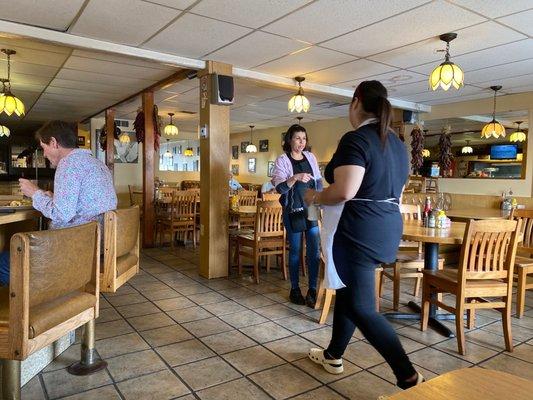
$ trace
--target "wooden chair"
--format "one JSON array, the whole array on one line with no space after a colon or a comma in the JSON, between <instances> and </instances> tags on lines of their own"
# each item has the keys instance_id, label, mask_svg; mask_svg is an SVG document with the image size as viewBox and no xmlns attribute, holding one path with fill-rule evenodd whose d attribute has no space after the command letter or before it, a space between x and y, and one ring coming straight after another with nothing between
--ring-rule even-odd
<instances>
[{"instance_id":1,"label":"wooden chair","mask_svg":"<svg viewBox=\"0 0 533 400\"><path fill-rule=\"evenodd\" d=\"M157 240L157 235L160 234L162 221L170 218L170 214L172 201L174 193L180 192L180 190L175 187L169 187L165 186L157 189L157 196L156 200L154 204L155 218L155 223L154 236Z\"/></svg>"},{"instance_id":2,"label":"wooden chair","mask_svg":"<svg viewBox=\"0 0 533 400\"><path fill-rule=\"evenodd\" d=\"M517 296L516 315L519 319L523 316L525 307L525 298L526 290L533 289L533 282L527 282L528 275L533 274L533 210L520 210L516 209L512 211L510 218L521 222L521 226L522 242L518 244L517 254L515 261L515 271L517 275Z\"/></svg>"},{"instance_id":3,"label":"wooden chair","mask_svg":"<svg viewBox=\"0 0 533 400\"><path fill-rule=\"evenodd\" d=\"M106 212L104 216L104 249L103 266L100 276L100 284L101 292L114 292L132 277L139 272L139 251L140 247L139 243L140 237L139 210L139 206L134 206L128 208L111 211Z\"/></svg>"},{"instance_id":4,"label":"wooden chair","mask_svg":"<svg viewBox=\"0 0 533 400\"><path fill-rule=\"evenodd\" d=\"M425 184L424 177L415 175L410 175L408 181L407 185L405 186L404 193L420 193L425 191Z\"/></svg>"},{"instance_id":5,"label":"wooden chair","mask_svg":"<svg viewBox=\"0 0 533 400\"><path fill-rule=\"evenodd\" d=\"M277 193L262 193L262 200L267 201L279 201L281 194Z\"/></svg>"},{"instance_id":6,"label":"wooden chair","mask_svg":"<svg viewBox=\"0 0 533 400\"><path fill-rule=\"evenodd\" d=\"M4 399L20 399L21 369L21 361L79 327L85 325L81 354L81 361L69 367L68 371L73 374L84 375L103 369L107 364L103 361L96 360L94 348L94 320L98 317L99 303L99 277L100 251L99 228L98 223L93 222L70 228L45 231L18 233L12 237L10 247L10 269L11 273L9 287L0 287L0 357L2 361L2 387Z\"/></svg>"},{"instance_id":7,"label":"wooden chair","mask_svg":"<svg viewBox=\"0 0 533 400\"><path fill-rule=\"evenodd\" d=\"M428 323L430 302L450 312L455 313L458 347L459 354L466 355L463 316L466 309L468 316L468 328L474 328L475 310L479 308L493 308L498 310L502 313L506 350L512 353L511 314L513 273L520 227L520 221L502 220L470 220L467 224L462 246L458 270L424 271L422 311L421 320L421 330L426 331ZM452 293L456 296L455 306L448 305L436 299L435 293ZM483 297L496 298L495 300L488 300Z\"/></svg>"},{"instance_id":8,"label":"wooden chair","mask_svg":"<svg viewBox=\"0 0 533 400\"><path fill-rule=\"evenodd\" d=\"M238 193L239 206L255 206L257 203L257 197L258 193L255 191L251 191L243 190ZM255 227L255 216L239 216L238 221L238 229L249 229L253 230Z\"/></svg>"},{"instance_id":9,"label":"wooden chair","mask_svg":"<svg viewBox=\"0 0 533 400\"><path fill-rule=\"evenodd\" d=\"M437 177L428 177L424 179L424 184L425 192L428 193L437 193L439 192L438 179Z\"/></svg>"},{"instance_id":10,"label":"wooden chair","mask_svg":"<svg viewBox=\"0 0 533 400\"><path fill-rule=\"evenodd\" d=\"M324 286L324 279L321 279L317 293L317 299L315 305L315 309L320 309L322 306L322 311L319 320L319 324L324 324L327 319L335 291L334 289L326 289ZM382 274L383 268L377 266L375 276L375 293L376 309L379 313L380 307L380 299L379 292L381 285ZM320 261L320 269L324 274L325 270L325 261L323 256L321 252Z\"/></svg>"},{"instance_id":11,"label":"wooden chair","mask_svg":"<svg viewBox=\"0 0 533 400\"><path fill-rule=\"evenodd\" d=\"M196 217L197 197L195 193L190 193L187 191L174 192L170 210L170 214L168 218L161 220L160 239L160 245L162 246L163 235L169 232L171 239L171 248L174 248L174 238L176 233L183 238L184 243L185 243L190 233L192 237L193 247L196 248L196 236L195 232L196 228Z\"/></svg>"},{"instance_id":12,"label":"wooden chair","mask_svg":"<svg viewBox=\"0 0 533 400\"><path fill-rule=\"evenodd\" d=\"M239 274L242 274L241 256L245 256L253 259L254 277L256 283L259 283L259 260L261 256L267 256L280 254L282 259L281 263L282 267L283 278L287 280L286 253L286 233L282 221L282 208L279 202L271 201L259 201L257 204L257 212L255 218L255 229L253 234L246 234L237 236L237 246L238 268Z\"/></svg>"},{"instance_id":13,"label":"wooden chair","mask_svg":"<svg viewBox=\"0 0 533 400\"><path fill-rule=\"evenodd\" d=\"M397 260L392 264L383 264L383 276L389 278L393 283L393 309L398 312L400 295L400 283L401 279L411 278L415 278L416 280L413 292L413 296L418 296L421 281L423 276L422 271L424 267L424 259L422 243L416 242L408 242L402 241L400 245L400 250L397 255ZM421 215L420 206L416 205L400 204L400 211L404 221L415 220L422 222ZM444 268L444 259L439 258L439 269ZM383 279L382 278L379 292L381 298L382 286Z\"/></svg>"},{"instance_id":14,"label":"wooden chair","mask_svg":"<svg viewBox=\"0 0 533 400\"><path fill-rule=\"evenodd\" d=\"M143 198L142 197L144 192L143 192L142 188L137 188L132 185L128 185L128 188L130 200L130 206L137 205L142 206L143 202Z\"/></svg>"}]
</instances>

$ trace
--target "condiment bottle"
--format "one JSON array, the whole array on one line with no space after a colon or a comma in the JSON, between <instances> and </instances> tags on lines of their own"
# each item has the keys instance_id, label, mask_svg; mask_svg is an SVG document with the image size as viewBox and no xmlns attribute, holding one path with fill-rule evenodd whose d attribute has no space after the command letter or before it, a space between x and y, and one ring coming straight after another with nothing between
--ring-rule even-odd
<instances>
[{"instance_id":1,"label":"condiment bottle","mask_svg":"<svg viewBox=\"0 0 533 400\"><path fill-rule=\"evenodd\" d=\"M431 212L429 213L428 222L428 227L431 228L435 228L436 223L436 219L435 212Z\"/></svg>"}]
</instances>

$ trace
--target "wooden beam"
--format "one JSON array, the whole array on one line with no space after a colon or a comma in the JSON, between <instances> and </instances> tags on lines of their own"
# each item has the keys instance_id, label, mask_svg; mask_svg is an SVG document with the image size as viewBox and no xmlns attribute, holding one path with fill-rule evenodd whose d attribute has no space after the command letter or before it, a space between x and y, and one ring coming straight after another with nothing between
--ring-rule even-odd
<instances>
[{"instance_id":1,"label":"wooden beam","mask_svg":"<svg viewBox=\"0 0 533 400\"><path fill-rule=\"evenodd\" d=\"M154 175L155 171L154 128L153 118L154 100L154 95L153 91L147 91L142 94L142 106L144 113L145 136L143 146L143 230L142 239L143 247L153 247L154 243L154 226L155 222L154 201Z\"/></svg>"},{"instance_id":2,"label":"wooden beam","mask_svg":"<svg viewBox=\"0 0 533 400\"><path fill-rule=\"evenodd\" d=\"M112 176L114 176L114 137L115 123L114 125L115 110L110 108L105 110L105 115L106 137L106 164L110 171Z\"/></svg>"},{"instance_id":3,"label":"wooden beam","mask_svg":"<svg viewBox=\"0 0 533 400\"><path fill-rule=\"evenodd\" d=\"M229 139L229 107L210 104L211 93L212 87L210 77L213 73L232 75L232 65L207 61L206 68L199 73L200 81L200 127L207 127L208 137L200 139L200 180L201 184L200 197L200 264L199 271L200 275L206 278L215 278L227 276L228 272L228 220L229 206L228 197L229 191L228 178L230 158Z\"/></svg>"},{"instance_id":4,"label":"wooden beam","mask_svg":"<svg viewBox=\"0 0 533 400\"><path fill-rule=\"evenodd\" d=\"M138 96L142 96L145 92L156 91L164 88L174 83L178 82L196 74L196 70L186 69L182 69L165 78L146 88L127 97L83 119L82 122L89 122L90 119L104 112L109 108L115 108L121 104L128 101L133 99Z\"/></svg>"}]
</instances>

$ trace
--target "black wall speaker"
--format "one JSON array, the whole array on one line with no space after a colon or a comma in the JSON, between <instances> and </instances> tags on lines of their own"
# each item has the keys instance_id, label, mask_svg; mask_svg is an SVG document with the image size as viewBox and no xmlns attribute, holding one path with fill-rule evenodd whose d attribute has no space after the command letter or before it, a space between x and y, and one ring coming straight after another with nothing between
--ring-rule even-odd
<instances>
[{"instance_id":1,"label":"black wall speaker","mask_svg":"<svg viewBox=\"0 0 533 400\"><path fill-rule=\"evenodd\" d=\"M413 124L416 122L416 116L414 112L413 111L405 110L403 112L403 121L404 123Z\"/></svg>"},{"instance_id":2,"label":"black wall speaker","mask_svg":"<svg viewBox=\"0 0 533 400\"><path fill-rule=\"evenodd\" d=\"M233 77L224 75L212 74L211 79L212 89L211 104L224 105L229 105L233 104L234 98L234 84Z\"/></svg>"}]
</instances>

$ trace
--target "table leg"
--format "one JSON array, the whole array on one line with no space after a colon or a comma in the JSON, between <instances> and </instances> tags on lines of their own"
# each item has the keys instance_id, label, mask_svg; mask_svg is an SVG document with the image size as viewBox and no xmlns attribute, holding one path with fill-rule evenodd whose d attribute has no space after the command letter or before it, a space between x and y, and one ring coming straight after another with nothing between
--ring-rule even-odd
<instances>
[{"instance_id":1,"label":"table leg","mask_svg":"<svg viewBox=\"0 0 533 400\"><path fill-rule=\"evenodd\" d=\"M437 314L437 308L434 304L430 304L429 321L428 325L442 335L448 337L455 337L455 334L443 324L439 322L439 319L445 320L454 319L454 316L446 314L442 315ZM437 271L438 265L439 243L425 243L424 262L424 269ZM383 314L389 319L411 319L420 320L421 307L414 302L410 301L407 306L416 313L399 313L393 312Z\"/></svg>"}]
</instances>

